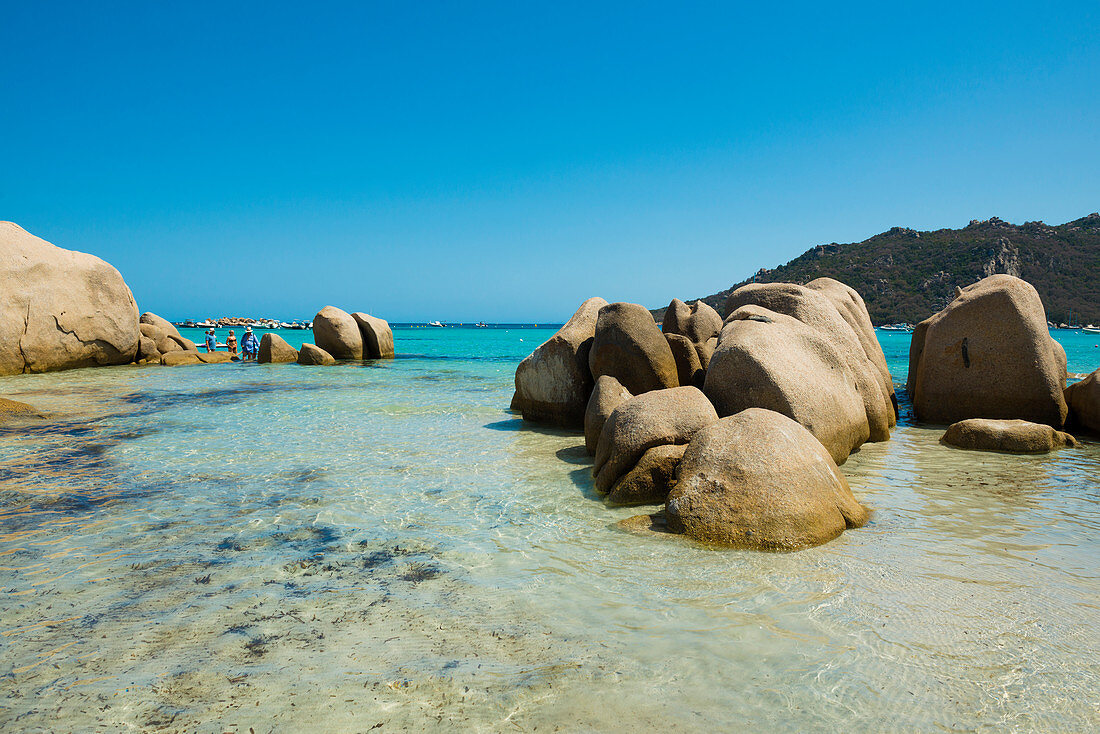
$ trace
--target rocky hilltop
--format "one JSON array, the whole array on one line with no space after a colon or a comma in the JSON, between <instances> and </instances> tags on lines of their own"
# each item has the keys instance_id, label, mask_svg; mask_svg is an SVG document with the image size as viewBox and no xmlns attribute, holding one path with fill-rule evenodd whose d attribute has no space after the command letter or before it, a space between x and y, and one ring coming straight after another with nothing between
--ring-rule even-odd
<instances>
[{"instance_id":1,"label":"rocky hilltop","mask_svg":"<svg viewBox=\"0 0 1100 734\"><path fill-rule=\"evenodd\" d=\"M725 290L701 299L725 317L728 295L745 283L791 282L803 284L820 277L836 278L861 293L874 324L920 321L945 307L954 297L956 287L965 287L992 274L1009 274L1033 283L1045 306L1047 317L1054 322L1079 323L1100 323L1100 214L1095 213L1059 226L1030 221L1018 226L997 218L971 221L965 228L924 231L896 227L858 243L817 245L788 263L771 270L764 269ZM664 308L652 311L659 322L664 317Z\"/></svg>"}]
</instances>

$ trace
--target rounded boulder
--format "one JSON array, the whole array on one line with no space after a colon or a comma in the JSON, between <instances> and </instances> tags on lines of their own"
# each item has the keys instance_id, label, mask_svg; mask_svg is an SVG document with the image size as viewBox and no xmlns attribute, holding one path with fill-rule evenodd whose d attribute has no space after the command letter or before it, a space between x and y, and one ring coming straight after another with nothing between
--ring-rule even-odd
<instances>
[{"instance_id":1,"label":"rounded boulder","mask_svg":"<svg viewBox=\"0 0 1100 734\"><path fill-rule=\"evenodd\" d=\"M326 306L313 318L313 330L316 346L330 354L334 359L351 360L363 360L363 339L359 326L351 315L340 309L333 306Z\"/></svg>"},{"instance_id":2,"label":"rounded boulder","mask_svg":"<svg viewBox=\"0 0 1100 734\"><path fill-rule=\"evenodd\" d=\"M611 303L600 309L595 327L595 332L589 357L590 372L594 378L606 375L614 376L633 395L679 386L676 363L668 343L649 311L640 305L627 303Z\"/></svg>"},{"instance_id":3,"label":"rounded boulder","mask_svg":"<svg viewBox=\"0 0 1100 734\"><path fill-rule=\"evenodd\" d=\"M668 497L666 512L669 528L703 542L735 548L775 551L791 551L819 545L837 537L847 528L864 526L871 513L856 500L829 453L809 431L788 417L767 409L751 408L718 421L695 434L684 453L678 471L679 478Z\"/></svg>"}]
</instances>

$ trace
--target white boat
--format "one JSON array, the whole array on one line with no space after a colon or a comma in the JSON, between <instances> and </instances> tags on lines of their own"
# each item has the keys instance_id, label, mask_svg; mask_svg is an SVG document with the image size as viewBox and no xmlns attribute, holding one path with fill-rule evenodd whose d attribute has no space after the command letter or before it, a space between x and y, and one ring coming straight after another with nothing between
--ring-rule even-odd
<instances>
[{"instance_id":1,"label":"white boat","mask_svg":"<svg viewBox=\"0 0 1100 734\"><path fill-rule=\"evenodd\" d=\"M1090 333L1100 333L1100 327L1092 326L1094 325L1090 324L1089 325L1082 327L1082 331Z\"/></svg>"},{"instance_id":2,"label":"white boat","mask_svg":"<svg viewBox=\"0 0 1100 734\"><path fill-rule=\"evenodd\" d=\"M879 330L888 331L909 332L913 330L909 325L905 324L893 324L891 325L883 325L877 328L881 329Z\"/></svg>"},{"instance_id":3,"label":"white boat","mask_svg":"<svg viewBox=\"0 0 1100 734\"><path fill-rule=\"evenodd\" d=\"M433 321L428 323L428 326L433 327L437 327L441 328L444 326L441 322L437 321Z\"/></svg>"}]
</instances>

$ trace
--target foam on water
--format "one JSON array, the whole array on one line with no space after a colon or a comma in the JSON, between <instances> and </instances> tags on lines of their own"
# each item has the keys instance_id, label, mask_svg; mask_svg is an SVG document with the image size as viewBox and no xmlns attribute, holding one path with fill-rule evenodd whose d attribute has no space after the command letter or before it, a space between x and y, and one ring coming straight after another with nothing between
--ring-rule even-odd
<instances>
[{"instance_id":1,"label":"foam on water","mask_svg":"<svg viewBox=\"0 0 1100 734\"><path fill-rule=\"evenodd\" d=\"M959 451L938 444L940 430L903 424L890 442L866 445L842 467L857 496L876 511L871 523L824 546L793 554L714 551L677 539L659 540L618 531L614 523L640 510L604 507L593 490L581 435L529 428L507 411L514 367L550 330L401 330L396 333L400 359L363 366L232 365L172 368L116 368L5 378L0 391L53 413L50 422L0 429L0 722L5 730L122 728L196 731L426 729L729 729L744 721L779 731L850 728L861 730L1025 729L1082 730L1100 726L1100 568L1100 445L1027 458ZM909 339L891 334L882 338L896 377ZM1088 350L1067 347L1072 370L1088 371Z\"/></svg>"}]
</instances>

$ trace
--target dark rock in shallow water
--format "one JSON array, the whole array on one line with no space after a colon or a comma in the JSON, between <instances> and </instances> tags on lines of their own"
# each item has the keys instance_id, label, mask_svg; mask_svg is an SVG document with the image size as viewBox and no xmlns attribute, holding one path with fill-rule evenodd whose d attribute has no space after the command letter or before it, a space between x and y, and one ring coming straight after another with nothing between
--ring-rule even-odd
<instances>
[{"instance_id":1,"label":"dark rock in shallow water","mask_svg":"<svg viewBox=\"0 0 1100 734\"><path fill-rule=\"evenodd\" d=\"M1074 447L1077 441L1069 434L1056 430L1048 425L1017 420L978 419L960 421L950 426L942 438L942 442L959 448L995 451L1009 453L1046 453L1062 447Z\"/></svg>"},{"instance_id":2,"label":"dark rock in shallow water","mask_svg":"<svg viewBox=\"0 0 1100 734\"><path fill-rule=\"evenodd\" d=\"M703 428L694 435L680 463L678 481L670 493L666 510L669 528L700 541L738 548L778 551L796 550L818 545L839 536L845 529L864 525L871 513L857 501L828 452L810 432L788 417L770 410L751 408Z\"/></svg>"},{"instance_id":3,"label":"dark rock in shallow water","mask_svg":"<svg viewBox=\"0 0 1100 734\"><path fill-rule=\"evenodd\" d=\"M43 417L39 411L29 404L0 397L0 422L13 418L24 418Z\"/></svg>"},{"instance_id":4,"label":"dark rock in shallow water","mask_svg":"<svg viewBox=\"0 0 1100 734\"><path fill-rule=\"evenodd\" d=\"M1081 380L1067 387L1064 394L1070 411L1070 419L1073 425L1085 430L1100 433L1100 368Z\"/></svg>"}]
</instances>

